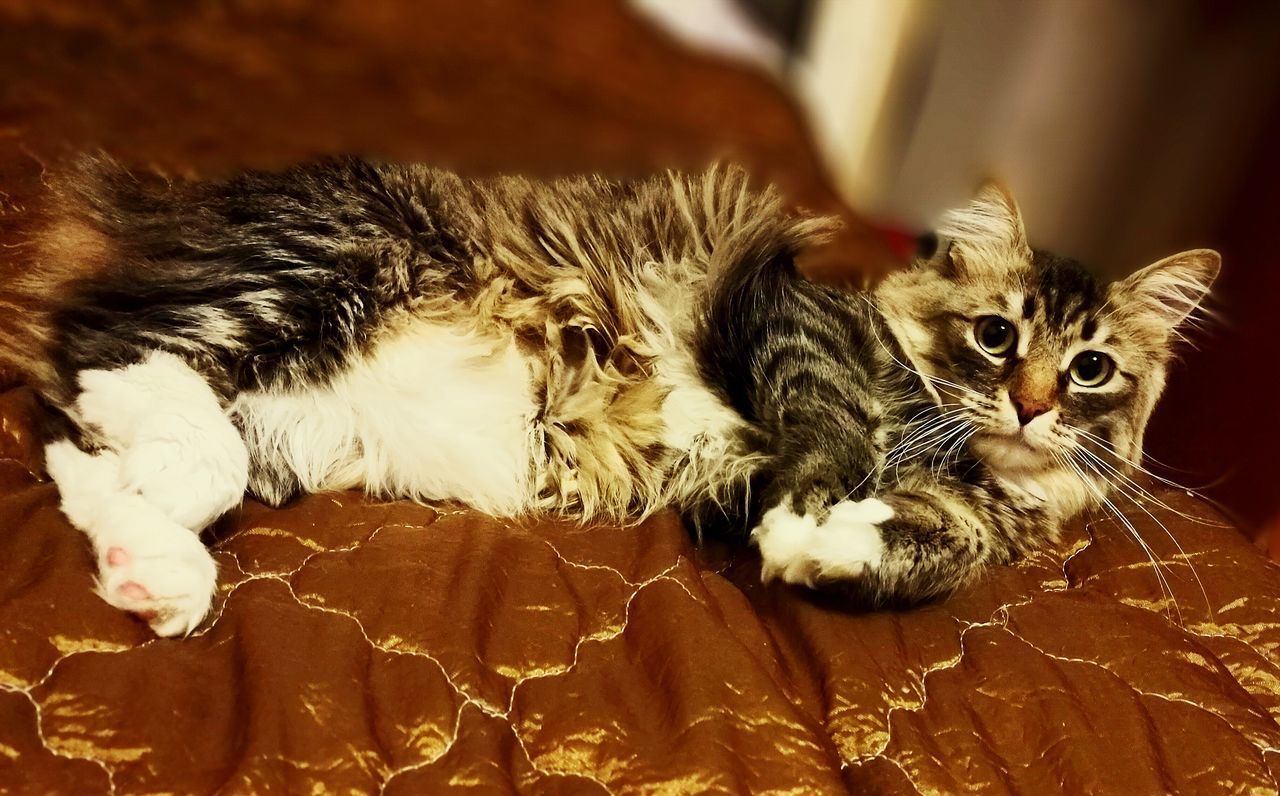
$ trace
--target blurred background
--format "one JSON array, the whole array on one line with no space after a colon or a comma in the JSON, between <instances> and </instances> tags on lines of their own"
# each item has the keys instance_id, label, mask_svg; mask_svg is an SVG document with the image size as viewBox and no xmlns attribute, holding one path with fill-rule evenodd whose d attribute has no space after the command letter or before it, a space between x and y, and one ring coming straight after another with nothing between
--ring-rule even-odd
<instances>
[{"instance_id":1,"label":"blurred background","mask_svg":"<svg viewBox=\"0 0 1280 796\"><path fill-rule=\"evenodd\" d=\"M463 3L416 0L192 0L177 5L166 0L0 0L0 244L20 253L23 227L38 213L45 174L77 151L100 147L127 161L178 174L211 174L247 166L278 166L320 153L349 152L434 163L469 173L516 171L544 175L591 170L622 176L734 157L777 184L799 205L846 216L847 232L809 265L815 274L853 283L901 263L912 235L929 227L943 208L965 202L981 176L998 175L1015 189L1035 244L1078 257L1112 277L1184 248L1212 245L1226 257L1215 305L1223 320L1183 358L1150 432L1148 450L1168 467L1157 471L1217 499L1252 534L1280 516L1280 401L1275 344L1280 325L1280 274L1272 244L1280 213L1280 3L1268 1L1098 0L475 0Z\"/></svg>"}]
</instances>

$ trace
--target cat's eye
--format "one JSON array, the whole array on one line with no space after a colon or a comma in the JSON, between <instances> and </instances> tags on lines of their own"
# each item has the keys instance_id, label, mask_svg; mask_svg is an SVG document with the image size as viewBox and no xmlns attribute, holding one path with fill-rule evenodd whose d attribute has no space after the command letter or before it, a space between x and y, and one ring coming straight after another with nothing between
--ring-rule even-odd
<instances>
[{"instance_id":1,"label":"cat's eye","mask_svg":"<svg viewBox=\"0 0 1280 796\"><path fill-rule=\"evenodd\" d=\"M1106 354L1096 351L1084 351L1077 355L1072 361L1070 368L1070 375L1073 382L1084 387L1098 387L1110 380L1115 368L1113 360Z\"/></svg>"},{"instance_id":2,"label":"cat's eye","mask_svg":"<svg viewBox=\"0 0 1280 796\"><path fill-rule=\"evenodd\" d=\"M1006 357L1012 354L1017 345L1017 333L1013 324L1004 318L997 316L983 316L976 321L974 333L976 342L988 354L999 357Z\"/></svg>"}]
</instances>

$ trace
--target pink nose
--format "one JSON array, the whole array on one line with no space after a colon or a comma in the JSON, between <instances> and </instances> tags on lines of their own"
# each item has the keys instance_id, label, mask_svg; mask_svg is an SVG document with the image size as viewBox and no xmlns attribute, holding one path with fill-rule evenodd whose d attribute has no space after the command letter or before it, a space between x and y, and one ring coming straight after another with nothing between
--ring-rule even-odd
<instances>
[{"instance_id":1,"label":"pink nose","mask_svg":"<svg viewBox=\"0 0 1280 796\"><path fill-rule=\"evenodd\" d=\"M1021 426L1025 426L1035 418L1048 412L1053 408L1052 402L1045 400L1039 400L1018 396L1010 396Z\"/></svg>"}]
</instances>

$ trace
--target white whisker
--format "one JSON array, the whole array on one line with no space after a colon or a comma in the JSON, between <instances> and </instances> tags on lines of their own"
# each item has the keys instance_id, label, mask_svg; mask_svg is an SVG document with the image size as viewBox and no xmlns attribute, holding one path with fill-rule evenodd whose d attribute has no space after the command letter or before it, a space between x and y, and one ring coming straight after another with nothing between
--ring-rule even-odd
<instances>
[{"instance_id":1,"label":"white whisker","mask_svg":"<svg viewBox=\"0 0 1280 796\"><path fill-rule=\"evenodd\" d=\"M1079 446L1075 449L1086 456L1097 465L1106 469L1109 473L1122 480L1127 488L1141 497L1145 500L1170 513L1196 523L1213 527L1225 528L1231 526L1221 523L1214 522L1179 510L1165 503L1136 481L1114 466L1083 446Z\"/></svg>"},{"instance_id":2,"label":"white whisker","mask_svg":"<svg viewBox=\"0 0 1280 796\"><path fill-rule=\"evenodd\" d=\"M945 438L938 443L931 459L930 470L936 478L941 478L943 469L945 469L947 458L950 454L953 445L962 440L966 439L974 430L971 425L965 423L953 431ZM942 458L940 463L938 458L941 453Z\"/></svg>"},{"instance_id":3,"label":"white whisker","mask_svg":"<svg viewBox=\"0 0 1280 796\"><path fill-rule=\"evenodd\" d=\"M1109 467L1108 464L1082 448L1077 448L1076 452L1090 456L1095 464L1091 469L1096 473L1120 495L1128 499L1148 516L1166 535L1175 546L1181 559L1186 563L1200 590L1205 601L1206 608L1212 616L1214 612L1205 587L1190 557L1177 539L1164 523L1137 498L1129 492L1123 483L1107 478L1105 474L1096 468L1096 463Z\"/></svg>"},{"instance_id":4,"label":"white whisker","mask_svg":"<svg viewBox=\"0 0 1280 796\"><path fill-rule=\"evenodd\" d=\"M1138 464L1130 461L1118 453L1106 440L1078 427L1063 422L1064 427L1094 443L1101 450L1114 458L1124 466L1133 468L1137 471L1165 485L1201 499L1205 499L1199 493L1192 489L1157 475ZM1141 491L1152 502L1167 510L1191 521L1214 527L1231 527L1225 524L1187 514L1171 507L1161 501L1131 478L1124 474L1112 465L1108 464L1111 469ZM1098 457L1086 448L1073 440L1078 449Z\"/></svg>"},{"instance_id":5,"label":"white whisker","mask_svg":"<svg viewBox=\"0 0 1280 796\"><path fill-rule=\"evenodd\" d=\"M964 417L952 417L935 423L905 440L887 454L888 459L897 459L905 461L918 451L931 449L932 445L953 428L964 425L970 422Z\"/></svg>"},{"instance_id":6,"label":"white whisker","mask_svg":"<svg viewBox=\"0 0 1280 796\"><path fill-rule=\"evenodd\" d=\"M926 374L904 363L887 347L873 324L868 327L885 353L901 368L915 375L930 384L941 385L952 388L979 400L983 398L980 394L968 387L934 376ZM880 314L879 308L864 294L859 295L876 314Z\"/></svg>"},{"instance_id":7,"label":"white whisker","mask_svg":"<svg viewBox=\"0 0 1280 796\"><path fill-rule=\"evenodd\" d=\"M1081 465L1068 456L1064 458L1055 451L1054 455L1060 463L1065 464L1075 471L1084 485L1096 495L1101 503L1128 532L1143 551L1151 563L1153 572L1161 589L1162 597L1167 595L1177 615L1179 625L1183 624L1182 612L1172 589L1160 567L1161 565L1154 552L1132 523L1082 469Z\"/></svg>"}]
</instances>

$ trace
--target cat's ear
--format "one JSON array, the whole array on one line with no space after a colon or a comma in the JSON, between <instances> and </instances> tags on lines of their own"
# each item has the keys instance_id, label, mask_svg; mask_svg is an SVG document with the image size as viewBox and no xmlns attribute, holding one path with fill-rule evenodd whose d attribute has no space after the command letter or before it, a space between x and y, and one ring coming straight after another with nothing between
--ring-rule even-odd
<instances>
[{"instance_id":1,"label":"cat's ear","mask_svg":"<svg viewBox=\"0 0 1280 796\"><path fill-rule=\"evenodd\" d=\"M1195 317L1219 272L1222 258L1216 251L1208 249L1194 249L1167 257L1138 271L1116 284L1113 290L1114 301L1123 306L1129 306L1163 326L1166 332L1177 334L1179 328Z\"/></svg>"},{"instance_id":2,"label":"cat's ear","mask_svg":"<svg viewBox=\"0 0 1280 796\"><path fill-rule=\"evenodd\" d=\"M1032 252L1028 244L1020 210L1010 191L1002 184L993 180L987 180L981 185L972 201L965 207L949 211L944 215L937 233L949 265L959 273L972 274L1003 272L1029 266Z\"/></svg>"}]
</instances>

